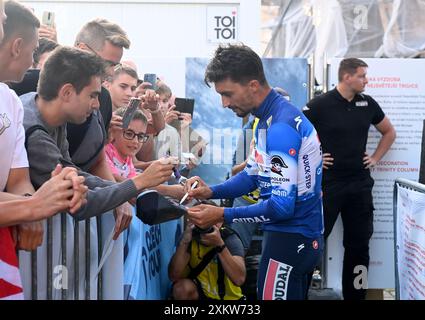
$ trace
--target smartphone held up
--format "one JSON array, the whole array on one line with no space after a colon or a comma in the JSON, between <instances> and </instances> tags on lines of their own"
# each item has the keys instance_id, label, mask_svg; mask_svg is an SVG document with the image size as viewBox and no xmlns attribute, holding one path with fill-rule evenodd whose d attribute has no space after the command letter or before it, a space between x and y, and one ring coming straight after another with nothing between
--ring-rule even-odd
<instances>
[{"instance_id":1,"label":"smartphone held up","mask_svg":"<svg viewBox=\"0 0 425 320\"><path fill-rule=\"evenodd\" d=\"M157 78L156 74L150 73L146 73L145 75L144 73L144 78L143 82L147 82L151 84L148 88L147 86L146 89L150 89L155 90L157 89L156 82L157 82Z\"/></svg>"},{"instance_id":2,"label":"smartphone held up","mask_svg":"<svg viewBox=\"0 0 425 320\"><path fill-rule=\"evenodd\" d=\"M127 129L130 123L133 118L136 111L139 107L141 100L141 99L132 97L127 107L123 116L122 122L123 122L122 128L125 129Z\"/></svg>"},{"instance_id":3,"label":"smartphone held up","mask_svg":"<svg viewBox=\"0 0 425 320\"><path fill-rule=\"evenodd\" d=\"M42 20L42 24L47 26L50 27L54 27L55 21L55 13L53 12L48 11L44 11L43 13Z\"/></svg>"}]
</instances>

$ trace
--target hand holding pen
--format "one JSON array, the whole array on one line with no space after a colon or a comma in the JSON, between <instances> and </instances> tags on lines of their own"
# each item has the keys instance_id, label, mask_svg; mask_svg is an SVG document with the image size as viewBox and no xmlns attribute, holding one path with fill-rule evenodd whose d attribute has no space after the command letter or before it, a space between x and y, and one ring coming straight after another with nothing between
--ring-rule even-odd
<instances>
[{"instance_id":1,"label":"hand holding pen","mask_svg":"<svg viewBox=\"0 0 425 320\"><path fill-rule=\"evenodd\" d=\"M196 199L205 200L203 199L208 199L212 197L212 191L208 186L200 177L196 176L187 180L185 186L185 192L188 194L187 199L189 201L195 198Z\"/></svg>"},{"instance_id":2,"label":"hand holding pen","mask_svg":"<svg viewBox=\"0 0 425 320\"><path fill-rule=\"evenodd\" d=\"M179 205L180 204L181 204L185 202L189 195L189 191L188 193L187 191L180 201ZM191 186L190 190L191 190L195 189L198 184L198 181L195 181Z\"/></svg>"}]
</instances>

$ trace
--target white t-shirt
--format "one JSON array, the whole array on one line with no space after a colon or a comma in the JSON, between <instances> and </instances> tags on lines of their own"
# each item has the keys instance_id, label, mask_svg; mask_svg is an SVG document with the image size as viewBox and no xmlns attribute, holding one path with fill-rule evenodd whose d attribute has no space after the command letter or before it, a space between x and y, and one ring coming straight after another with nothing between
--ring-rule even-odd
<instances>
[{"instance_id":1,"label":"white t-shirt","mask_svg":"<svg viewBox=\"0 0 425 320\"><path fill-rule=\"evenodd\" d=\"M178 131L173 127L167 124L166 124L164 129L159 133L157 137L155 137L155 144L154 151L155 159L159 159L159 158L167 156L167 155L175 157L180 157L181 148L180 137Z\"/></svg>"},{"instance_id":2,"label":"white t-shirt","mask_svg":"<svg viewBox=\"0 0 425 320\"><path fill-rule=\"evenodd\" d=\"M0 191L4 191L9 174L10 169L19 168L24 168L29 166L24 143L25 141L25 133L23 125L23 107L21 102L14 91L10 90L7 85L0 83Z\"/></svg>"}]
</instances>

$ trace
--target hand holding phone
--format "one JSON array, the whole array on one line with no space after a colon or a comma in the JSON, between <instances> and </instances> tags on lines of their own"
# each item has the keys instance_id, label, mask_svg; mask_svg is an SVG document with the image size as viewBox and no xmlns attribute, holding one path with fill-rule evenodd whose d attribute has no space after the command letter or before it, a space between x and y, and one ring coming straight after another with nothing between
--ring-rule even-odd
<instances>
[{"instance_id":1,"label":"hand holding phone","mask_svg":"<svg viewBox=\"0 0 425 320\"><path fill-rule=\"evenodd\" d=\"M44 11L43 14L42 20L42 24L50 27L54 27L55 21L55 13L53 12L48 11Z\"/></svg>"},{"instance_id":2,"label":"hand holding phone","mask_svg":"<svg viewBox=\"0 0 425 320\"><path fill-rule=\"evenodd\" d=\"M135 113L139 106L141 101L139 98L134 98L133 96L130 101L123 116L122 123L123 123L122 127L123 129L127 129Z\"/></svg>"},{"instance_id":3,"label":"hand holding phone","mask_svg":"<svg viewBox=\"0 0 425 320\"><path fill-rule=\"evenodd\" d=\"M151 86L146 88L149 89L155 90L157 89L156 84L157 78L156 74L149 73L145 73L147 74L144 74L144 78L143 82L147 82L151 84Z\"/></svg>"},{"instance_id":4,"label":"hand holding phone","mask_svg":"<svg viewBox=\"0 0 425 320\"><path fill-rule=\"evenodd\" d=\"M175 98L175 110L180 112L181 113L186 113L190 114L193 119L193 117L194 106L195 100L194 99L182 98Z\"/></svg>"}]
</instances>

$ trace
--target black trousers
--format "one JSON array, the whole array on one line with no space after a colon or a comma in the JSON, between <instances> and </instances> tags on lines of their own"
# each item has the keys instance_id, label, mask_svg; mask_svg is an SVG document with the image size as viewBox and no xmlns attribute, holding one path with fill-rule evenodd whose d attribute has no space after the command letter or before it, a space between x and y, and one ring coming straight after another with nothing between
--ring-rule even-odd
<instances>
[{"instance_id":1,"label":"black trousers","mask_svg":"<svg viewBox=\"0 0 425 320\"><path fill-rule=\"evenodd\" d=\"M374 182L370 176L363 179L347 181L325 181L323 184L323 202L325 231L324 235L325 239L329 236L340 213L343 225L343 237L344 255L342 281L342 287L344 299L349 300L365 299L366 291L364 287L365 283L360 283L357 278L365 267L368 271L369 263L369 241L373 232L373 205L372 190Z\"/></svg>"}]
</instances>

